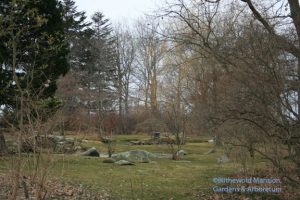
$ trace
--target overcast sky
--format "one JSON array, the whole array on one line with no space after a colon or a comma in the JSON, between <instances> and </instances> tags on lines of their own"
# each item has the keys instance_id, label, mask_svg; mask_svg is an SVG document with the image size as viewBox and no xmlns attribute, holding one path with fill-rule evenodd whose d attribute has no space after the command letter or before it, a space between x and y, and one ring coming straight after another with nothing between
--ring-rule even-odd
<instances>
[{"instance_id":1,"label":"overcast sky","mask_svg":"<svg viewBox=\"0 0 300 200\"><path fill-rule=\"evenodd\" d=\"M86 11L88 17L90 17L93 13L97 11L101 11L106 17L110 19L112 23L117 23L118 21L122 22L125 19L130 22L131 21L138 18L144 14L142 13L148 13L152 10L156 8L162 0L75 0L76 3L78 7L78 11Z\"/></svg>"}]
</instances>

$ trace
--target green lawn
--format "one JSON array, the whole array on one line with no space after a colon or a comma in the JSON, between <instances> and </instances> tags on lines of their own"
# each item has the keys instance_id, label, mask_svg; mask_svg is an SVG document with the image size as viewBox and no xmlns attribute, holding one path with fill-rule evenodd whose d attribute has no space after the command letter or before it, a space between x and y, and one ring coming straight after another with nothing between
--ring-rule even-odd
<instances>
[{"instance_id":1,"label":"green lawn","mask_svg":"<svg viewBox=\"0 0 300 200\"><path fill-rule=\"evenodd\" d=\"M216 153L207 155L206 153L212 148L212 144L205 142L190 142L183 146L188 153L181 162L175 161L166 158L162 159L155 159L148 163L138 163L132 166L119 166L112 164L102 163L104 158L85 157L77 155L54 155L51 167L51 177L58 177L65 181L83 185L98 192L104 192L110 194L115 199L170 199L195 199L192 197L200 191L207 192L211 192L212 181L212 177L225 176L238 171L240 166L233 162L225 164L218 164L216 159L222 155L222 151L218 149ZM169 149L167 145L146 145L138 146L128 145L128 140L145 138L147 136L132 135L128 136L121 136L117 137L116 153L133 149L137 149L146 150L150 152L158 152L169 153ZM89 141L83 145L90 147L95 146L100 152L106 152L106 145L96 141ZM2 166L1 171L6 169Z\"/></svg>"},{"instance_id":2,"label":"green lawn","mask_svg":"<svg viewBox=\"0 0 300 200\"><path fill-rule=\"evenodd\" d=\"M222 165L217 163L217 158L223 153L220 151L214 154L206 155L207 152L212 148L212 144L208 143L187 143L183 148L189 153L183 159L191 162L178 162L167 159L156 159L149 163L140 163L133 166L117 166L113 164L102 163L103 158L91 158L76 156L58 156L54 165L54 171L57 176L64 177L65 180L69 180L88 185L95 190L103 190L109 193L117 199L185 199L191 199L191 196L199 190L209 190L212 184L211 179L216 176L233 173L237 165L230 163ZM117 137L116 152L126 151L136 149L146 150L150 152L156 152L169 153L169 147L166 145L128 145L128 140L142 139L146 136L133 135L128 136L121 136ZM90 141L84 145L96 147L101 152L106 152L106 146L100 142L94 141Z\"/></svg>"}]
</instances>

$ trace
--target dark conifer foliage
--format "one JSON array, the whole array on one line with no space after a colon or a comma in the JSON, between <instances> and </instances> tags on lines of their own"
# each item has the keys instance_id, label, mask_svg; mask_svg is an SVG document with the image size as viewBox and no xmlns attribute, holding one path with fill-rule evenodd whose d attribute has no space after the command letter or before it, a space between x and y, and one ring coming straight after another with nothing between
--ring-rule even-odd
<instances>
[{"instance_id":1,"label":"dark conifer foliage","mask_svg":"<svg viewBox=\"0 0 300 200\"><path fill-rule=\"evenodd\" d=\"M67 56L69 51L65 33L65 24L63 20L63 8L60 2L56 0L29 0L25 1L17 0L3 0L0 4L0 81L0 104L15 106L14 98L17 91L15 83L13 81L13 71L17 73L20 84L22 88L28 88L29 94L33 97L45 98L53 96L56 89L56 81L60 75L66 74L69 68L67 60ZM13 58L15 54L15 65L13 65Z\"/></svg>"},{"instance_id":2,"label":"dark conifer foliage","mask_svg":"<svg viewBox=\"0 0 300 200\"><path fill-rule=\"evenodd\" d=\"M85 12L78 11L74 1L72 0L63 0L64 15L65 31L67 35L67 39L69 46L70 53L68 57L68 60L70 64L71 70L83 70L90 61L91 59L91 42L90 40L94 32L90 27L91 23L87 21L87 17Z\"/></svg>"}]
</instances>

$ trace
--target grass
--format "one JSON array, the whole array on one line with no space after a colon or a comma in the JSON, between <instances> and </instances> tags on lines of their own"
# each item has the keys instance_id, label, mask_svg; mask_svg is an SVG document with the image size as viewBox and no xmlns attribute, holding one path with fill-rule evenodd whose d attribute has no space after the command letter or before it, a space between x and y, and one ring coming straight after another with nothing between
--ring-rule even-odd
<instances>
[{"instance_id":1,"label":"grass","mask_svg":"<svg viewBox=\"0 0 300 200\"><path fill-rule=\"evenodd\" d=\"M84 185L92 190L108 193L115 199L156 199L193 199L194 195L200 192L210 192L213 185L212 178L220 176L225 176L234 173L239 169L239 165L232 162L224 164L217 164L217 158L224 154L220 149L215 153L207 155L206 153L212 148L212 144L205 142L190 142L182 147L189 153L183 159L190 162L179 162L168 159L156 159L149 163L141 163L131 166L119 166L102 162L104 158L98 158L84 157L76 155L54 155L54 159L51 171L51 177L59 177L63 180ZM128 140L143 139L149 137L145 135L137 135L123 136L117 136L116 152L126 151L136 149L146 150L152 152L158 152L169 153L169 149L167 145L144 145L140 146L132 145L128 145ZM90 140L85 145L89 147L95 146L101 153L106 151L106 145L98 141ZM1 172L6 169L0 168ZM199 139L193 141L203 141Z\"/></svg>"}]
</instances>

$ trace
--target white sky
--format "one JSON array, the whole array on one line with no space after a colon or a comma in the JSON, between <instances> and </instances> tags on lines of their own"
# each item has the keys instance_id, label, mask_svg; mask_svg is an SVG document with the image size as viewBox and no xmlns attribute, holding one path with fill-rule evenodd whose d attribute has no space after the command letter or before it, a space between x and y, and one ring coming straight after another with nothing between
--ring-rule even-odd
<instances>
[{"instance_id":1,"label":"white sky","mask_svg":"<svg viewBox=\"0 0 300 200\"><path fill-rule=\"evenodd\" d=\"M140 17L145 13L149 13L154 9L158 7L159 3L163 1L164 0L75 0L77 6L77 10L80 11L86 11L88 17L91 17L92 14L97 11L101 11L104 15L105 17L110 19L112 23L115 23L125 21L132 21Z\"/></svg>"}]
</instances>

